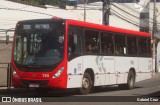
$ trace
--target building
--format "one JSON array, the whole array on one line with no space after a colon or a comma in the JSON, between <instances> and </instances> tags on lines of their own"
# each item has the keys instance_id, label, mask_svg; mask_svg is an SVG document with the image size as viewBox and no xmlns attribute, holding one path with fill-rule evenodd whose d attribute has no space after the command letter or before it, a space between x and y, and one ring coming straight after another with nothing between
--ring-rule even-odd
<instances>
[{"instance_id":1,"label":"building","mask_svg":"<svg viewBox=\"0 0 160 105\"><path fill-rule=\"evenodd\" d=\"M101 0L86 0L86 2L83 1L85 0L70 0L70 1L74 2L70 4L66 3L68 7L66 8L61 8L48 5L45 6L48 8L41 8L28 5L26 5L5 0L0 0L0 10L1 8L0 15L0 40L5 40L6 33L12 37L13 37L13 31L17 22L17 21L30 19L51 18L55 16L68 19L73 19L95 23L100 24L102 24L102 4ZM111 5L109 21L109 25L122 28L139 31L152 32L153 20L153 0L149 3L150 0L111 0ZM160 31L160 0L157 0L157 27ZM158 64L156 65L160 65L160 45L158 45L158 54L157 58ZM77 7L75 8L72 7Z\"/></svg>"}]
</instances>

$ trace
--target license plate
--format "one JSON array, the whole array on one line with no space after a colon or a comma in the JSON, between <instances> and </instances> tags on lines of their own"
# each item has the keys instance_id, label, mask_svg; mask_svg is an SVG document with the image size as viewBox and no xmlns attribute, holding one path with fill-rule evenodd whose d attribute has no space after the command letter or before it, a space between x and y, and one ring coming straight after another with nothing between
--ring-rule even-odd
<instances>
[{"instance_id":1,"label":"license plate","mask_svg":"<svg viewBox=\"0 0 160 105\"><path fill-rule=\"evenodd\" d=\"M29 87L34 88L38 88L39 86L39 84L35 84L31 83L30 85L29 83Z\"/></svg>"}]
</instances>

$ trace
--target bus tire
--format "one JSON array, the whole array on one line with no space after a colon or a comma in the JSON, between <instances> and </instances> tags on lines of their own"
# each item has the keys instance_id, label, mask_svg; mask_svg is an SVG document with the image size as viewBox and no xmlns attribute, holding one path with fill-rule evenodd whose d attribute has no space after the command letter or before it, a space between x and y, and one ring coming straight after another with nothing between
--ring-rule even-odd
<instances>
[{"instance_id":1,"label":"bus tire","mask_svg":"<svg viewBox=\"0 0 160 105\"><path fill-rule=\"evenodd\" d=\"M135 76L133 72L134 71L130 71L128 75L127 84L127 89L133 89L135 84Z\"/></svg>"},{"instance_id":2,"label":"bus tire","mask_svg":"<svg viewBox=\"0 0 160 105\"><path fill-rule=\"evenodd\" d=\"M80 89L80 94L83 95L89 94L93 86L93 82L92 82L90 74L86 72L87 73L84 73L82 81L82 85Z\"/></svg>"},{"instance_id":3,"label":"bus tire","mask_svg":"<svg viewBox=\"0 0 160 105\"><path fill-rule=\"evenodd\" d=\"M135 82L135 76L133 72L134 71L130 71L128 75L127 82L126 84L121 84L117 86L122 89L126 89L130 90L134 88Z\"/></svg>"}]
</instances>

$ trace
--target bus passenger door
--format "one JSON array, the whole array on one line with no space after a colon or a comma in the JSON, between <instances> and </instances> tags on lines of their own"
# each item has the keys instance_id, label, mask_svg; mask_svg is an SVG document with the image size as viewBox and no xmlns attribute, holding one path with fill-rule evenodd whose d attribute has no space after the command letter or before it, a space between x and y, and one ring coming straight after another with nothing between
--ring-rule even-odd
<instances>
[{"instance_id":1,"label":"bus passenger door","mask_svg":"<svg viewBox=\"0 0 160 105\"><path fill-rule=\"evenodd\" d=\"M81 87L82 79L82 55L81 57L82 51L82 42L81 44L82 40L81 42L82 38L80 37L82 37L81 33L83 32L81 28L74 26L69 26L68 42L68 67L67 71L68 69L67 74L68 74L67 87L70 88L74 88Z\"/></svg>"},{"instance_id":2,"label":"bus passenger door","mask_svg":"<svg viewBox=\"0 0 160 105\"><path fill-rule=\"evenodd\" d=\"M151 42L150 40L152 39L141 37L139 37L138 40L139 48L138 46L139 50L139 72L138 70L137 75L136 82L139 81L140 81L151 78L152 76L152 65L151 50Z\"/></svg>"}]
</instances>

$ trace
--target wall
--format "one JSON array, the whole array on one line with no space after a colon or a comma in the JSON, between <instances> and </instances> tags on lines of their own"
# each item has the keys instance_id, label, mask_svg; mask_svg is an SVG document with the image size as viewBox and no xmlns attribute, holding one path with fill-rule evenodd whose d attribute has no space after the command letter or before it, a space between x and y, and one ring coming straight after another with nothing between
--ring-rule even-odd
<instances>
[{"instance_id":1,"label":"wall","mask_svg":"<svg viewBox=\"0 0 160 105\"><path fill-rule=\"evenodd\" d=\"M10 42L7 46L6 43L4 43L0 42L0 88L2 86L6 86L7 84L7 62L8 64L11 60L11 55L12 45ZM6 64L1 64L1 63L5 63Z\"/></svg>"}]
</instances>

